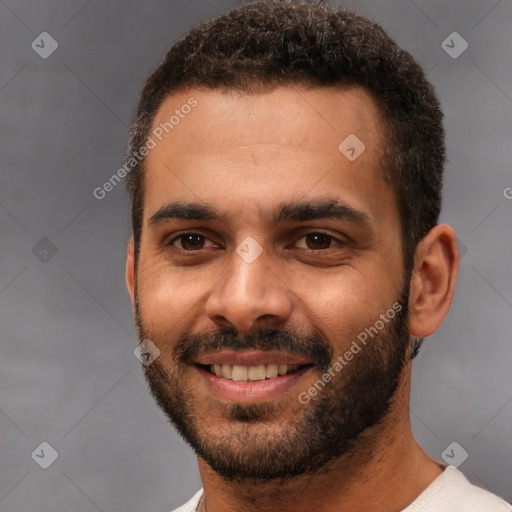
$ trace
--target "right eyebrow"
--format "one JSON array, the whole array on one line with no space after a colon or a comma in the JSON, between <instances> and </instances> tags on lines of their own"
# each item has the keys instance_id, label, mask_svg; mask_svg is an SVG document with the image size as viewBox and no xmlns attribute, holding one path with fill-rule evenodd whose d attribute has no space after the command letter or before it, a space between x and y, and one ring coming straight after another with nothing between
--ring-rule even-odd
<instances>
[{"instance_id":1,"label":"right eyebrow","mask_svg":"<svg viewBox=\"0 0 512 512\"><path fill-rule=\"evenodd\" d=\"M188 202L174 201L162 207L153 214L148 221L148 225L157 225L171 219L200 220L208 220L224 222L226 221L226 216L213 207L211 206L198 203Z\"/></svg>"}]
</instances>

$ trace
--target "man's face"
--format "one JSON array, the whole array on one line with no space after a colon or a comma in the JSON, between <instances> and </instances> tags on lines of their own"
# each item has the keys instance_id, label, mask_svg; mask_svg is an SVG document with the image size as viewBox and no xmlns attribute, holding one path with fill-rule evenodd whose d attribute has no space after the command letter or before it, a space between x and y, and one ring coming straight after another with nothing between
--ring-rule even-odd
<instances>
[{"instance_id":1,"label":"man's face","mask_svg":"<svg viewBox=\"0 0 512 512\"><path fill-rule=\"evenodd\" d=\"M198 455L223 477L235 479L291 477L313 471L355 447L360 436L387 415L408 352L407 313L408 284L403 272L399 218L392 190L378 174L383 137L375 104L362 89L317 88L308 90L285 87L255 94L193 90L169 96L158 112L153 128L169 120L177 108L184 116L147 156L143 221L135 292L136 314L140 340L149 338L162 352L145 371L154 398ZM364 151L354 160L353 143L337 148L352 133L364 144ZM185 116L182 107L193 97L198 104Z\"/></svg>"}]
</instances>

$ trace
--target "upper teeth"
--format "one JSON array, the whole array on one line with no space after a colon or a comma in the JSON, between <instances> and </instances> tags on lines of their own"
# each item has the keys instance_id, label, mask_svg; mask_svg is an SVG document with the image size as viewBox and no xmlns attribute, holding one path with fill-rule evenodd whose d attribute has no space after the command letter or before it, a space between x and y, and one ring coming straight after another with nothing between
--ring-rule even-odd
<instances>
[{"instance_id":1,"label":"upper teeth","mask_svg":"<svg viewBox=\"0 0 512 512\"><path fill-rule=\"evenodd\" d=\"M211 371L218 377L222 377L226 379L237 381L254 381L277 377L278 375L282 376L298 369L301 365L273 364L265 364L250 366L222 364L224 365L215 364L211 366Z\"/></svg>"}]
</instances>

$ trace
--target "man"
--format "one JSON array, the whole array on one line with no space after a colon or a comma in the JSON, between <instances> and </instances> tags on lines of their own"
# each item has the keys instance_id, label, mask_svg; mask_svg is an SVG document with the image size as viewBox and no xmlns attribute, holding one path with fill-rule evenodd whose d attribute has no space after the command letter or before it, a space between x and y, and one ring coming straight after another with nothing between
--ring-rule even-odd
<instances>
[{"instance_id":1,"label":"man","mask_svg":"<svg viewBox=\"0 0 512 512\"><path fill-rule=\"evenodd\" d=\"M471 485L457 469L444 466L427 455L413 438L409 418L411 361L422 339L436 332L452 303L459 260L454 230L446 224L438 225L444 157L444 136L440 106L420 67L384 33L381 27L351 13L326 6L297 2L265 1L247 5L196 28L175 44L144 87L131 133L127 180L132 202L133 238L129 241L126 274L139 335L149 357L144 369L154 399L197 455L203 489L178 511L479 511L506 511L512 508L496 496Z\"/></svg>"}]
</instances>

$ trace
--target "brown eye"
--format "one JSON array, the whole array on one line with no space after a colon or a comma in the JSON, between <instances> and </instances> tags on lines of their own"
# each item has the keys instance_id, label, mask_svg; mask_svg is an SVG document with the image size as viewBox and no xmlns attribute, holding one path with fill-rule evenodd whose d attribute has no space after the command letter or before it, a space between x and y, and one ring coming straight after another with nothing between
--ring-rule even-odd
<instances>
[{"instance_id":1,"label":"brown eye","mask_svg":"<svg viewBox=\"0 0 512 512\"><path fill-rule=\"evenodd\" d=\"M304 236L307 248L313 250L320 250L330 248L333 238L332 236L322 233L311 233Z\"/></svg>"},{"instance_id":2,"label":"brown eye","mask_svg":"<svg viewBox=\"0 0 512 512\"><path fill-rule=\"evenodd\" d=\"M175 246L177 242L179 243L178 248L186 250L198 250L203 248L205 243L206 238L201 235L193 233L187 233L179 236L170 243Z\"/></svg>"}]
</instances>

